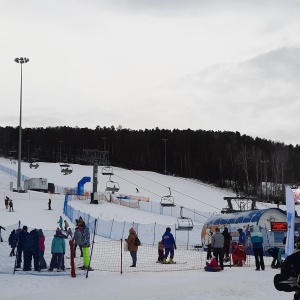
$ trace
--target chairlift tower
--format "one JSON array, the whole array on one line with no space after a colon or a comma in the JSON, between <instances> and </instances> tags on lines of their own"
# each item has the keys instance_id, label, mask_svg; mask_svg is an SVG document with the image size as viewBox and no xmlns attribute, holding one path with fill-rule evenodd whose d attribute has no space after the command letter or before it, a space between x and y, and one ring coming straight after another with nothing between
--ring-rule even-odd
<instances>
[{"instance_id":1,"label":"chairlift tower","mask_svg":"<svg viewBox=\"0 0 300 300\"><path fill-rule=\"evenodd\" d=\"M101 165L108 165L109 163L108 156L109 158L109 151L101 151L96 149L90 150L92 149L83 149L84 154L83 156L85 161L92 165L93 165L93 190L91 198L91 203L93 203L94 199L94 194L97 193L98 177L98 166Z\"/></svg>"}]
</instances>

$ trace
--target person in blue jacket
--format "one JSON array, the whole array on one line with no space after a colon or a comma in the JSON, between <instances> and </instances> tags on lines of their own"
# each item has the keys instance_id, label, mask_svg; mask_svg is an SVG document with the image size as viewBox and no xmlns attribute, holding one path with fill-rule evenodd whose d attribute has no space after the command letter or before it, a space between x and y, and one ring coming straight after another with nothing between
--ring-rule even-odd
<instances>
[{"instance_id":1,"label":"person in blue jacket","mask_svg":"<svg viewBox=\"0 0 300 300\"><path fill-rule=\"evenodd\" d=\"M263 255L263 237L261 232L260 231L258 226L256 225L253 226L253 230L251 233L251 241L253 246L253 250L255 258L256 268L255 270L258 271L261 269L261 270L265 270L264 260Z\"/></svg>"},{"instance_id":2,"label":"person in blue jacket","mask_svg":"<svg viewBox=\"0 0 300 300\"><path fill-rule=\"evenodd\" d=\"M238 229L239 235L239 244L240 242L243 246L244 247L245 247L246 241L246 235L241 228Z\"/></svg>"},{"instance_id":3,"label":"person in blue jacket","mask_svg":"<svg viewBox=\"0 0 300 300\"><path fill-rule=\"evenodd\" d=\"M163 236L162 237L162 241L164 245L165 251L165 253L163 263L175 263L173 260L174 254L174 248L175 250L177 249L175 240L171 232L171 228L169 227L167 227L165 232ZM170 252L170 260L167 262L167 259Z\"/></svg>"}]
</instances>

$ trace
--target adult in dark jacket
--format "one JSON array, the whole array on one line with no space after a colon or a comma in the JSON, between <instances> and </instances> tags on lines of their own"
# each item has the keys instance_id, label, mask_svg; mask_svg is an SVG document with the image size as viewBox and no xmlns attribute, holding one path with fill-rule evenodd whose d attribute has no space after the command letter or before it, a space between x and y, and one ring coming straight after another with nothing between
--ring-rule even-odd
<instances>
[{"instance_id":1,"label":"adult in dark jacket","mask_svg":"<svg viewBox=\"0 0 300 300\"><path fill-rule=\"evenodd\" d=\"M229 228L225 227L222 233L222 234L224 237L224 250L223 248L224 255L224 259L225 261L229 261L230 260L229 255L231 242L232 238L230 232L229 234L228 229Z\"/></svg>"},{"instance_id":2,"label":"adult in dark jacket","mask_svg":"<svg viewBox=\"0 0 300 300\"><path fill-rule=\"evenodd\" d=\"M137 256L138 246L133 243L135 243L135 239L137 236L136 232L135 232L134 228L130 228L129 230L129 234L127 239L125 239L128 245L128 249L132 258L132 265L129 267L136 267L137 260Z\"/></svg>"},{"instance_id":3,"label":"adult in dark jacket","mask_svg":"<svg viewBox=\"0 0 300 300\"><path fill-rule=\"evenodd\" d=\"M78 227L76 227L75 230L73 239L74 243L74 257L76 257L76 250L77 246L79 247L80 251L80 257L83 257L82 244L82 233Z\"/></svg>"},{"instance_id":4,"label":"adult in dark jacket","mask_svg":"<svg viewBox=\"0 0 300 300\"><path fill-rule=\"evenodd\" d=\"M40 269L46 269L47 267L47 266L46 262L44 258L45 246L45 237L43 233L42 229L39 229L38 233L39 237L39 257Z\"/></svg>"},{"instance_id":5,"label":"adult in dark jacket","mask_svg":"<svg viewBox=\"0 0 300 300\"><path fill-rule=\"evenodd\" d=\"M10 256L15 256L16 240L16 231L14 228L11 232L8 240L9 244L10 245L12 250L11 249Z\"/></svg>"},{"instance_id":6,"label":"adult in dark jacket","mask_svg":"<svg viewBox=\"0 0 300 300\"><path fill-rule=\"evenodd\" d=\"M167 227L165 232L163 236L162 237L162 241L164 245L165 251L164 259L163 263L175 263L173 260L174 256L174 249L176 250L177 248L175 240L171 232L171 228L169 227ZM170 252L170 257L169 262L167 262L167 259Z\"/></svg>"},{"instance_id":7,"label":"adult in dark jacket","mask_svg":"<svg viewBox=\"0 0 300 300\"><path fill-rule=\"evenodd\" d=\"M217 227L212 237L212 243L211 243L213 250L213 254L216 258L220 265L222 271L224 268L223 263L223 259L224 253L223 255L224 241L224 237L220 232L220 228Z\"/></svg>"},{"instance_id":8,"label":"adult in dark jacket","mask_svg":"<svg viewBox=\"0 0 300 300\"><path fill-rule=\"evenodd\" d=\"M35 272L40 270L39 257L39 238L37 229L35 229L25 236L24 251L24 263L23 270L26 271L31 271L31 267L32 257L34 261L34 268Z\"/></svg>"},{"instance_id":9,"label":"adult in dark jacket","mask_svg":"<svg viewBox=\"0 0 300 300\"><path fill-rule=\"evenodd\" d=\"M27 226L23 226L23 228L17 230L16 240L17 250L17 257L16 268L21 268L22 254L24 257L24 248L26 236L30 233L27 232L28 229Z\"/></svg>"}]
</instances>

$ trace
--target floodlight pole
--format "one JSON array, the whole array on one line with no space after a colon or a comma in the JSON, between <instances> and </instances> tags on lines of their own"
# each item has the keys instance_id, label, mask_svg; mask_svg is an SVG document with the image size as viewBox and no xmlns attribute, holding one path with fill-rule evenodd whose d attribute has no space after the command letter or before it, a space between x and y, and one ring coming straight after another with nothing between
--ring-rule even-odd
<instances>
[{"instance_id":1,"label":"floodlight pole","mask_svg":"<svg viewBox=\"0 0 300 300\"><path fill-rule=\"evenodd\" d=\"M168 140L169 139L162 139L165 144L165 176L167 174L167 170L166 157L166 144Z\"/></svg>"},{"instance_id":2,"label":"floodlight pole","mask_svg":"<svg viewBox=\"0 0 300 300\"><path fill-rule=\"evenodd\" d=\"M22 134L22 65L25 63L29 62L29 59L25 57L21 57L19 58L15 58L14 60L15 62L20 64L21 66L21 76L20 95L20 109L19 128L19 136L18 155L18 170L17 185L17 189L18 191L21 190L21 152Z\"/></svg>"}]
</instances>

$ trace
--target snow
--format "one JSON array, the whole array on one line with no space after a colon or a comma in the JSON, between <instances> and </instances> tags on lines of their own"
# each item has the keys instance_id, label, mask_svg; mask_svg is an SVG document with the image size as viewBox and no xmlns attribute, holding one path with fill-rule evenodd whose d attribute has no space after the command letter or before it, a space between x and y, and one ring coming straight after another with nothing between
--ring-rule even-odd
<instances>
[{"instance_id":1,"label":"snow","mask_svg":"<svg viewBox=\"0 0 300 300\"><path fill-rule=\"evenodd\" d=\"M257 272L254 266L239 268L226 268L222 271L217 273L210 273L203 270L159 272L139 272L137 267L136 272L126 272L122 273L97 271L90 272L87 279L83 273L72 279L68 273L60 276L42 276L39 272L35 275L13 274L6 271L3 275L0 264L0 283L1 299L29 299L33 300L48 299L95 299L120 299L124 300L141 299L203 300L220 298L229 300L242 299L292 299L292 294L275 291L273 284L273 276L279 272L270 268L270 260L266 260L266 270ZM118 182L120 186L120 193L128 195L136 195L136 186L140 195L147 197L152 201L159 202L161 196L169 194L168 187L170 187L176 203L201 211L218 212L226 205L222 197L233 195L229 192L218 189L193 181L171 176L165 176L151 172L134 171L114 168L113 180ZM53 212L47 211L48 194L33 192L23 193L14 193L9 191L9 183L13 182L15 188L17 179L13 176L0 171L0 198L4 199L7 194L13 200L16 213L7 213L4 206L4 200L0 208L0 225L6 227L15 224L20 221L30 227L42 228L44 230L55 230L58 218L62 214L64 195L51 195ZM168 224L174 222L176 218L136 210L107 203L103 205L88 205L84 202L74 201L74 206L103 219L112 219L148 223L158 222L162 224ZM29 169L28 164L22 163L22 174L32 178L46 177L48 181L61 186L76 187L78 181L85 176L92 176L92 166L85 166L73 165L73 174L65 176L61 174L58 164L41 163L39 168L35 170ZM17 164L8 160L0 158L0 164L17 171ZM104 191L107 178L99 172L99 180L98 191ZM85 189L92 189L91 183L85 185ZM2 256L9 255L1 251Z\"/></svg>"}]
</instances>

